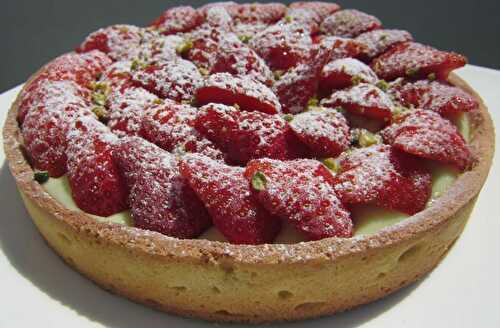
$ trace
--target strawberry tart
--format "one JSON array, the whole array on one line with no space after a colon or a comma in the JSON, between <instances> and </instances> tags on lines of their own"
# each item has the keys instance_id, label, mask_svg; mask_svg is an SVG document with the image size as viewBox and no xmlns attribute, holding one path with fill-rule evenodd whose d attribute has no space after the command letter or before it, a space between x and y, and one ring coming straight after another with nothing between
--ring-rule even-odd
<instances>
[{"instance_id":1,"label":"strawberry tart","mask_svg":"<svg viewBox=\"0 0 500 328\"><path fill-rule=\"evenodd\" d=\"M188 6L169 8L147 27L112 25L91 33L73 52L62 55L46 65L30 78L10 110L3 132L7 160L29 214L49 245L71 266L110 291L171 313L216 321L261 322L303 319L331 314L374 301L414 281L433 269L462 232L489 170L494 149L494 134L491 120L479 96L451 71L466 65L466 57L416 42L408 31L386 28L379 19L366 13L327 2L295 2L287 6L280 4L217 2L196 9Z\"/></svg>"}]
</instances>

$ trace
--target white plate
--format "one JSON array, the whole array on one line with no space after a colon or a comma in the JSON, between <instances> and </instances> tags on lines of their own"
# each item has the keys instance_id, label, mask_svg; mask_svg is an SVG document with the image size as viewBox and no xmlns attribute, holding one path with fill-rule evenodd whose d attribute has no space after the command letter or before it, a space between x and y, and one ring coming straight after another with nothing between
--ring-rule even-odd
<instances>
[{"instance_id":1,"label":"white plate","mask_svg":"<svg viewBox=\"0 0 500 328\"><path fill-rule=\"evenodd\" d=\"M149 327L208 327L213 325L197 320L185 319L155 311L104 291L65 265L46 245L26 213L4 160L3 147L0 153L0 206L2 213L0 217L0 327ZM500 316L498 312L500 289L500 219L497 215L500 210L500 171L499 156L495 156L496 163L482 192L465 232L439 267L422 280L382 300L339 315L280 326L302 327L500 327ZM484 98L497 125L500 126L500 71L469 66L458 71ZM6 112L20 88L18 87L0 95L0 122L4 121Z\"/></svg>"}]
</instances>

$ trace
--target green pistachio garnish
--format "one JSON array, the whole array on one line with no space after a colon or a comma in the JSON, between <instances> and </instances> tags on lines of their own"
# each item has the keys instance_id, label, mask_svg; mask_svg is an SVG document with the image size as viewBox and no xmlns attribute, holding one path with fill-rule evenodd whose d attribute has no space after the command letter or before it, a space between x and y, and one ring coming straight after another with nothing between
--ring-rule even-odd
<instances>
[{"instance_id":1,"label":"green pistachio garnish","mask_svg":"<svg viewBox=\"0 0 500 328\"><path fill-rule=\"evenodd\" d=\"M379 38L380 41L383 41L387 39L388 37L388 35L386 34L381 34Z\"/></svg>"},{"instance_id":2,"label":"green pistachio garnish","mask_svg":"<svg viewBox=\"0 0 500 328\"><path fill-rule=\"evenodd\" d=\"M140 64L139 60L135 59L134 59L131 64L131 70L135 70L134 71L138 69L139 69L140 65Z\"/></svg>"},{"instance_id":3,"label":"green pistachio garnish","mask_svg":"<svg viewBox=\"0 0 500 328\"><path fill-rule=\"evenodd\" d=\"M435 81L436 79L437 78L435 73L430 73L427 77L427 79L431 81Z\"/></svg>"},{"instance_id":4,"label":"green pistachio garnish","mask_svg":"<svg viewBox=\"0 0 500 328\"><path fill-rule=\"evenodd\" d=\"M36 171L34 174L34 180L41 184L42 184L46 182L49 180L49 175L47 171Z\"/></svg>"},{"instance_id":5,"label":"green pistachio garnish","mask_svg":"<svg viewBox=\"0 0 500 328\"><path fill-rule=\"evenodd\" d=\"M97 92L93 92L95 93L92 93L92 100L95 104L100 106L104 106L106 102L106 95L102 93Z\"/></svg>"},{"instance_id":6,"label":"green pistachio garnish","mask_svg":"<svg viewBox=\"0 0 500 328\"><path fill-rule=\"evenodd\" d=\"M293 19L291 16L285 16L284 18L287 23L291 23Z\"/></svg>"},{"instance_id":7,"label":"green pistachio garnish","mask_svg":"<svg viewBox=\"0 0 500 328\"><path fill-rule=\"evenodd\" d=\"M238 37L240 40L241 41L246 44L247 43L251 40L252 36L248 35L239 35Z\"/></svg>"},{"instance_id":8,"label":"green pistachio garnish","mask_svg":"<svg viewBox=\"0 0 500 328\"><path fill-rule=\"evenodd\" d=\"M319 99L315 96L313 97L312 97L308 100L307 105L308 109L310 107L318 107L319 103Z\"/></svg>"},{"instance_id":9,"label":"green pistachio garnish","mask_svg":"<svg viewBox=\"0 0 500 328\"><path fill-rule=\"evenodd\" d=\"M267 178L266 177L262 172L258 171L252 176L251 181L252 187L256 190L260 191L265 190L267 182Z\"/></svg>"},{"instance_id":10,"label":"green pistachio garnish","mask_svg":"<svg viewBox=\"0 0 500 328\"><path fill-rule=\"evenodd\" d=\"M322 161L322 162L327 168L336 173L341 169L339 162L333 158L327 158Z\"/></svg>"},{"instance_id":11,"label":"green pistachio garnish","mask_svg":"<svg viewBox=\"0 0 500 328\"><path fill-rule=\"evenodd\" d=\"M361 83L363 80L361 76L357 75L356 75L351 78L351 81L353 85L357 85Z\"/></svg>"},{"instance_id":12,"label":"green pistachio garnish","mask_svg":"<svg viewBox=\"0 0 500 328\"><path fill-rule=\"evenodd\" d=\"M163 104L163 100L160 98L158 98L154 100L153 103L157 105L159 105Z\"/></svg>"},{"instance_id":13,"label":"green pistachio garnish","mask_svg":"<svg viewBox=\"0 0 500 328\"><path fill-rule=\"evenodd\" d=\"M194 45L192 41L193 40L187 39L185 41L176 48L176 52L180 55L182 55L184 54L192 48L193 48Z\"/></svg>"},{"instance_id":14,"label":"green pistachio garnish","mask_svg":"<svg viewBox=\"0 0 500 328\"><path fill-rule=\"evenodd\" d=\"M389 83L384 80L379 80L376 84L377 87L383 91L386 92L390 87Z\"/></svg>"},{"instance_id":15,"label":"green pistachio garnish","mask_svg":"<svg viewBox=\"0 0 500 328\"><path fill-rule=\"evenodd\" d=\"M101 122L106 124L108 122L109 118L107 110L102 106L94 106L91 111L94 113Z\"/></svg>"},{"instance_id":16,"label":"green pistachio garnish","mask_svg":"<svg viewBox=\"0 0 500 328\"><path fill-rule=\"evenodd\" d=\"M209 75L209 71L206 68L200 67L198 69L201 75L203 76L207 76Z\"/></svg>"},{"instance_id":17,"label":"green pistachio garnish","mask_svg":"<svg viewBox=\"0 0 500 328\"><path fill-rule=\"evenodd\" d=\"M392 109L392 116L395 120L396 119L407 114L409 110L409 109L404 107L398 106L393 108Z\"/></svg>"},{"instance_id":18,"label":"green pistachio garnish","mask_svg":"<svg viewBox=\"0 0 500 328\"><path fill-rule=\"evenodd\" d=\"M419 69L417 68L410 68L405 71L407 72L405 72L408 77L416 77L419 72Z\"/></svg>"},{"instance_id":19,"label":"green pistachio garnish","mask_svg":"<svg viewBox=\"0 0 500 328\"><path fill-rule=\"evenodd\" d=\"M361 147L368 147L375 144L379 143L380 141L379 137L378 137L372 133L366 130L361 130L360 133L358 142Z\"/></svg>"},{"instance_id":20,"label":"green pistachio garnish","mask_svg":"<svg viewBox=\"0 0 500 328\"><path fill-rule=\"evenodd\" d=\"M234 103L233 106L234 107L239 110L240 110L240 106L236 103Z\"/></svg>"},{"instance_id":21,"label":"green pistachio garnish","mask_svg":"<svg viewBox=\"0 0 500 328\"><path fill-rule=\"evenodd\" d=\"M284 73L284 71L282 70L277 70L273 72L274 77L276 81L279 81L283 75Z\"/></svg>"},{"instance_id":22,"label":"green pistachio garnish","mask_svg":"<svg viewBox=\"0 0 500 328\"><path fill-rule=\"evenodd\" d=\"M294 116L291 114L285 114L283 117L284 120L288 122L291 122L293 120Z\"/></svg>"}]
</instances>

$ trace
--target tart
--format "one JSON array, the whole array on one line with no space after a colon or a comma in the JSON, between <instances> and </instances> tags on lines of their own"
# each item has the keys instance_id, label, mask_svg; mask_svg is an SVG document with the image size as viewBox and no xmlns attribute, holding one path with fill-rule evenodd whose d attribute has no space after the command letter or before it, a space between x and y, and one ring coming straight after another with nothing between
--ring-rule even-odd
<instances>
[{"instance_id":1,"label":"tart","mask_svg":"<svg viewBox=\"0 0 500 328\"><path fill-rule=\"evenodd\" d=\"M408 31L385 29L375 16L327 2L296 2L292 5L212 3L197 9L187 6L168 9L147 28L119 24L95 31L74 51L52 60L29 79L10 110L3 132L6 156L29 214L48 243L68 264L108 290L167 312L217 321L262 322L304 319L330 314L374 301L415 281L436 266L462 232L490 168L494 147L493 124L480 97L451 71L466 64L466 57L414 42Z\"/></svg>"}]
</instances>

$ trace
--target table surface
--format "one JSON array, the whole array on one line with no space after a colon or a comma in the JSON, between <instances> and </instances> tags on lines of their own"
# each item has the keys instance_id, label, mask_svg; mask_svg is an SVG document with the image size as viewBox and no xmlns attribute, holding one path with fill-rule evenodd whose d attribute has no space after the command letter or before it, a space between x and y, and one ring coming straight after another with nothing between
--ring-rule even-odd
<instances>
[{"instance_id":1,"label":"table surface","mask_svg":"<svg viewBox=\"0 0 500 328\"><path fill-rule=\"evenodd\" d=\"M176 317L150 309L104 291L79 274L68 267L47 246L32 223L15 188L15 183L4 160L3 148L0 152L0 207L2 211L0 218L0 327L60 327L67 324L73 327L165 327L170 325L188 327L209 327L213 325L201 321ZM500 191L500 169L498 151L492 169L464 233L441 264L421 281L377 302L331 317L288 324L276 325L280 327L337 327L495 327L500 327L500 318L497 314L500 289L500 264L498 260L500 222L496 211L500 210L498 198ZM468 66L459 71L459 75L471 84L483 97L497 126L500 126L500 71ZM20 86L0 95L0 122L4 121L6 113Z\"/></svg>"}]
</instances>

